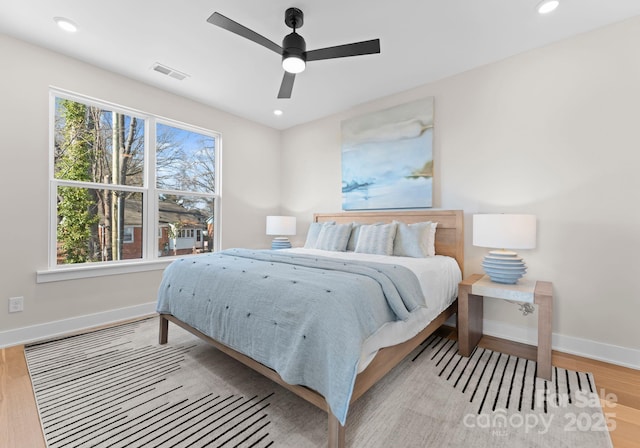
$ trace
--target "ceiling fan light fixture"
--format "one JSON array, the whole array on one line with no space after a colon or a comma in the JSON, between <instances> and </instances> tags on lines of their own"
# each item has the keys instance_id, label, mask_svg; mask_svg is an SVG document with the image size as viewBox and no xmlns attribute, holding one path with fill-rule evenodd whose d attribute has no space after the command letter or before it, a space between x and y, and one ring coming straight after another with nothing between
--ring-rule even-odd
<instances>
[{"instance_id":1,"label":"ceiling fan light fixture","mask_svg":"<svg viewBox=\"0 0 640 448\"><path fill-rule=\"evenodd\" d=\"M290 73L295 74L300 73L304 71L306 66L306 62L298 56L294 55L288 55L290 56L283 57L282 66L284 70Z\"/></svg>"},{"instance_id":2,"label":"ceiling fan light fixture","mask_svg":"<svg viewBox=\"0 0 640 448\"><path fill-rule=\"evenodd\" d=\"M305 55L306 49L306 43L303 37L298 34L294 31L286 36L284 37L282 44L283 51L282 58L282 66L285 71L294 74L300 73L305 70L306 64L306 59Z\"/></svg>"},{"instance_id":3,"label":"ceiling fan light fixture","mask_svg":"<svg viewBox=\"0 0 640 448\"><path fill-rule=\"evenodd\" d=\"M541 14L547 14L555 10L559 5L559 0L545 0L538 4L537 9L538 13Z\"/></svg>"}]
</instances>

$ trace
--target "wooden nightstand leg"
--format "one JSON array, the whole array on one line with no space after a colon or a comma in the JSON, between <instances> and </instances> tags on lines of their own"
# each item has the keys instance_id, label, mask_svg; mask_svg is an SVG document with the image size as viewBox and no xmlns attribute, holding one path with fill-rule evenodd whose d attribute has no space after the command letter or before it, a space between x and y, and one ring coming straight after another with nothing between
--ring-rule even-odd
<instances>
[{"instance_id":1,"label":"wooden nightstand leg","mask_svg":"<svg viewBox=\"0 0 640 448\"><path fill-rule=\"evenodd\" d=\"M469 356L477 345L482 336L483 326L483 296L475 295L471 293L471 287L473 283L482 277L482 275L474 275L459 284L458 295L458 335L459 353L463 356Z\"/></svg>"},{"instance_id":2,"label":"wooden nightstand leg","mask_svg":"<svg viewBox=\"0 0 640 448\"><path fill-rule=\"evenodd\" d=\"M534 302L538 307L538 337L537 360L537 369L538 377L549 380L551 380L552 331L552 311L553 307L552 288L552 283L539 281L536 284L534 294Z\"/></svg>"}]
</instances>

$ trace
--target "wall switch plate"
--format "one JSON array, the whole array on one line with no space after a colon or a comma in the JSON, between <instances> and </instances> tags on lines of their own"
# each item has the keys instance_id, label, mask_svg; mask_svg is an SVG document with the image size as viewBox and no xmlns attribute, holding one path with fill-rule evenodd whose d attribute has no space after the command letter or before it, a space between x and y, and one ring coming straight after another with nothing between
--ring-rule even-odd
<instances>
[{"instance_id":1,"label":"wall switch plate","mask_svg":"<svg viewBox=\"0 0 640 448\"><path fill-rule=\"evenodd\" d=\"M9 298L9 313L22 312L24 308L24 297L11 297L13 298Z\"/></svg>"}]
</instances>

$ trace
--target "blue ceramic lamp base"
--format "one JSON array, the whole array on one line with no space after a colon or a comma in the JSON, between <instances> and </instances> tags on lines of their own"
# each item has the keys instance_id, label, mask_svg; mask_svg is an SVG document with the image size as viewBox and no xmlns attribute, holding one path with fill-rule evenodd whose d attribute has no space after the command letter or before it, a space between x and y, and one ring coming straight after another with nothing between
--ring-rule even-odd
<instances>
[{"instance_id":1,"label":"blue ceramic lamp base","mask_svg":"<svg viewBox=\"0 0 640 448\"><path fill-rule=\"evenodd\" d=\"M286 237L277 237L272 240L272 250L285 249L290 248L292 247L290 242L288 238Z\"/></svg>"},{"instance_id":2,"label":"blue ceramic lamp base","mask_svg":"<svg viewBox=\"0 0 640 448\"><path fill-rule=\"evenodd\" d=\"M519 279L523 277L526 272L526 266L522 259L515 251L495 250L490 252L483 258L482 265L485 272L493 282L505 284L516 284Z\"/></svg>"}]
</instances>

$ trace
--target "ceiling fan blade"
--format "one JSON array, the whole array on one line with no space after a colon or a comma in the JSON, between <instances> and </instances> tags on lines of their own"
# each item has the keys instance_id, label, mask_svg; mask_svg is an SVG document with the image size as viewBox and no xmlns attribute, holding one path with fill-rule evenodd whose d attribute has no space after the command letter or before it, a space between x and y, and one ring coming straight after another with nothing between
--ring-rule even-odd
<instances>
[{"instance_id":1,"label":"ceiling fan blade","mask_svg":"<svg viewBox=\"0 0 640 448\"><path fill-rule=\"evenodd\" d=\"M283 51L282 47L259 34L232 20L215 11L207 20L207 22L220 27L245 38L265 47L281 55Z\"/></svg>"},{"instance_id":2,"label":"ceiling fan blade","mask_svg":"<svg viewBox=\"0 0 640 448\"><path fill-rule=\"evenodd\" d=\"M342 45L313 50L306 53L307 61L321 60L345 57L371 54L380 53L380 39L372 39L374 40L364 41L356 43Z\"/></svg>"},{"instance_id":3,"label":"ceiling fan blade","mask_svg":"<svg viewBox=\"0 0 640 448\"><path fill-rule=\"evenodd\" d=\"M295 74L291 73L285 71L284 75L278 95L278 99L289 99L291 96L293 86L295 78Z\"/></svg>"}]
</instances>

